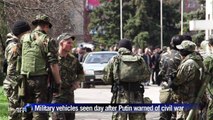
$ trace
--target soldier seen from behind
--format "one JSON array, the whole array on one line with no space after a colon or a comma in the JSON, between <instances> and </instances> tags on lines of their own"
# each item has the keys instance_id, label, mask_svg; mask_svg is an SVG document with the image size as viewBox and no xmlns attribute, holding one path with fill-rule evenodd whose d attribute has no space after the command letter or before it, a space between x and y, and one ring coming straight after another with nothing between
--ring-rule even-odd
<instances>
[{"instance_id":1,"label":"soldier seen from behind","mask_svg":"<svg viewBox=\"0 0 213 120\"><path fill-rule=\"evenodd\" d=\"M207 89L210 101L209 100L208 111L207 119L209 120L213 120L213 79L212 81L213 75L212 77L213 73L213 36L211 36L208 43L210 50L211 54L210 54L206 57L204 59L204 64L206 68L206 71L209 76L207 76L211 78L208 85Z\"/></svg>"},{"instance_id":2,"label":"soldier seen from behind","mask_svg":"<svg viewBox=\"0 0 213 120\"><path fill-rule=\"evenodd\" d=\"M16 21L13 26L12 29L12 33L7 34L6 46L5 53L5 57L7 61L8 66L7 67L7 74L5 79L3 82L3 87L7 97L9 105L8 110L8 120L17 120L21 119L20 113L17 113L16 108L21 107L20 100L18 94L18 86L20 82L20 73L21 51L21 47L20 38L30 30L30 28L29 24L25 21Z\"/></svg>"},{"instance_id":3,"label":"soldier seen from behind","mask_svg":"<svg viewBox=\"0 0 213 120\"><path fill-rule=\"evenodd\" d=\"M181 44L176 46L179 49L182 59L180 66L178 68L177 74L171 85L171 87L174 91L175 93L178 97L179 103L191 104L195 104L195 99L199 96L197 96L200 89L203 83L202 76L204 69L204 65L202 61L202 57L198 54L195 52L196 44L193 42L188 40L184 40ZM185 110L183 111L177 111L177 119L185 120L187 117L189 113L189 110ZM195 114L196 115L191 118L194 120L199 120L198 111L197 109Z\"/></svg>"},{"instance_id":4,"label":"soldier seen from behind","mask_svg":"<svg viewBox=\"0 0 213 120\"><path fill-rule=\"evenodd\" d=\"M180 35L176 35L171 38L170 46L171 50L168 51L161 55L160 66L159 64L160 69L159 74L160 77L163 82L162 86L162 90L160 92L160 99L161 103L173 103L176 101L174 97L174 94L172 90L168 85L172 83L174 78L175 78L177 71L177 69L181 62L181 56L176 46L177 45L181 44L182 40L182 36ZM160 120L175 120L176 116L176 114L174 111L173 113L169 111L167 112L161 112L160 115Z\"/></svg>"},{"instance_id":5,"label":"soldier seen from behind","mask_svg":"<svg viewBox=\"0 0 213 120\"><path fill-rule=\"evenodd\" d=\"M24 104L29 103L46 103L48 102L47 98L48 88L48 72L47 70L49 65L49 70L51 71L56 84L57 88L60 89L61 79L59 73L58 58L57 53L58 53L56 45L56 41L50 38L47 34L47 33L52 26L52 25L49 21L49 20L48 16L44 15L37 15L36 18L32 23L35 27L35 29L29 34L25 35L22 39L23 43L22 48L22 56L21 73L24 77L23 82L23 98ZM24 113L22 117L23 120L48 120L48 113L34 112L27 112L29 113Z\"/></svg>"},{"instance_id":6,"label":"soldier seen from behind","mask_svg":"<svg viewBox=\"0 0 213 120\"><path fill-rule=\"evenodd\" d=\"M131 41L126 39L123 39L119 41L119 49L118 51L119 55L112 58L104 69L104 74L103 81L108 84L112 84L111 93L112 91L113 95L111 101L112 104L120 104L125 103L134 104L143 104L144 102L143 96L144 90L144 86L140 83L150 78L150 72L145 62L142 57L137 55L133 55L131 51L132 49L132 45ZM138 113L115 112L114 112L112 116L112 120L128 120L126 119L133 120L145 120L145 113L142 112Z\"/></svg>"},{"instance_id":7,"label":"soldier seen from behind","mask_svg":"<svg viewBox=\"0 0 213 120\"><path fill-rule=\"evenodd\" d=\"M60 75L62 80L61 89L58 94L54 95L53 94L53 98L52 103L56 104L59 103L70 104L74 104L74 90L75 90L80 87L80 82L84 81L84 75L83 68L79 61L78 60L74 55L70 54L70 52L72 49L74 43L75 37L67 33L62 33L57 39L59 48L58 51L59 57ZM52 115L52 120L74 120L75 118L75 113L73 112L66 113L58 112L54 112Z\"/></svg>"}]
</instances>

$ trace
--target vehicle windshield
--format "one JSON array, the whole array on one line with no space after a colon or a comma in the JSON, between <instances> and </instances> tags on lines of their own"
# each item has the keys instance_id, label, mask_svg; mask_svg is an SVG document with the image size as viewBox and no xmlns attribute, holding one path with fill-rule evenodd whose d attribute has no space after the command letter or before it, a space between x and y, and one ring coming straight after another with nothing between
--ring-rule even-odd
<instances>
[{"instance_id":1,"label":"vehicle windshield","mask_svg":"<svg viewBox=\"0 0 213 120\"><path fill-rule=\"evenodd\" d=\"M86 59L85 62L86 63L108 63L108 61L114 56L118 54L116 53L96 53L92 54L89 54Z\"/></svg>"}]
</instances>

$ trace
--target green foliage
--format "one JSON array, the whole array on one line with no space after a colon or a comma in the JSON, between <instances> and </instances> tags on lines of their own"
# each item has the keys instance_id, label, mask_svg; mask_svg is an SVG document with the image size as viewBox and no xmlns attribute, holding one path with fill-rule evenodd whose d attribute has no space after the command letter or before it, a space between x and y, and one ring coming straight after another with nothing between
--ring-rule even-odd
<instances>
[{"instance_id":1,"label":"green foliage","mask_svg":"<svg viewBox=\"0 0 213 120\"><path fill-rule=\"evenodd\" d=\"M138 46L144 47L147 45L156 45L160 43L160 14L159 9L160 11L160 5L159 1L153 0L123 0L123 36L131 40L140 45ZM104 43L109 46L115 43L120 40L120 1L114 0L110 2L104 2L103 5L97 8L91 12L90 16L91 20L90 19L89 29L98 32L95 34L93 34L93 40L99 43ZM179 21L180 17L179 8L179 3L175 2L171 2L167 1L169 2L164 2L163 9L164 37L165 43L168 44L171 37L179 32L180 29L176 25Z\"/></svg>"},{"instance_id":2,"label":"green foliage","mask_svg":"<svg viewBox=\"0 0 213 120\"><path fill-rule=\"evenodd\" d=\"M200 43L204 40L205 34L205 32L203 31L199 31L198 33L192 36L193 41L198 45L200 45Z\"/></svg>"},{"instance_id":3,"label":"green foliage","mask_svg":"<svg viewBox=\"0 0 213 120\"><path fill-rule=\"evenodd\" d=\"M4 88L0 87L0 109L1 107L0 114L0 120L5 120L9 119L7 118L8 114L8 105L6 96L3 94L3 89Z\"/></svg>"},{"instance_id":4,"label":"green foliage","mask_svg":"<svg viewBox=\"0 0 213 120\"><path fill-rule=\"evenodd\" d=\"M185 33L190 32L189 29L189 21L192 20L204 20L205 18L205 9L198 9L198 10L190 12L191 13L184 13L184 22L185 20L183 27L183 32ZM204 31L196 31L192 33L192 35L193 41L197 43L198 46L200 42L201 43L204 39L205 35ZM203 2L201 0L199 1Z\"/></svg>"},{"instance_id":5,"label":"green foliage","mask_svg":"<svg viewBox=\"0 0 213 120\"><path fill-rule=\"evenodd\" d=\"M90 15L91 21L89 25L90 30L96 31L97 33L93 35L93 39L95 42L108 44L112 44L119 40L120 38L120 30L119 28L120 24L119 17L120 19L119 12L119 1L114 1L110 2L105 2L103 6L96 8Z\"/></svg>"},{"instance_id":6,"label":"green foliage","mask_svg":"<svg viewBox=\"0 0 213 120\"><path fill-rule=\"evenodd\" d=\"M135 37L134 42L134 44L138 45L140 48L145 48L145 46L147 46L146 40L147 42L149 39L149 33L147 32L141 32Z\"/></svg>"}]
</instances>

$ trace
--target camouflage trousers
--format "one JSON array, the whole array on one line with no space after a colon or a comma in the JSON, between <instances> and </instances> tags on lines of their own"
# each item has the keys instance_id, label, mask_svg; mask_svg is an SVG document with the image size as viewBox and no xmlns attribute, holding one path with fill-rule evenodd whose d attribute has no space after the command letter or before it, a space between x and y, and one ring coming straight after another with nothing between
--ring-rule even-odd
<instances>
[{"instance_id":1,"label":"camouflage trousers","mask_svg":"<svg viewBox=\"0 0 213 120\"><path fill-rule=\"evenodd\" d=\"M161 112L160 115L160 120L175 120L176 118L176 112L172 111L174 112L170 111L163 111L165 112ZM177 103L176 96L174 92L172 91L170 91L171 97L167 97L169 98L164 102L169 104L172 103Z\"/></svg>"},{"instance_id":2,"label":"camouflage trousers","mask_svg":"<svg viewBox=\"0 0 213 120\"><path fill-rule=\"evenodd\" d=\"M208 120L213 120L213 101L212 99L209 103L208 110Z\"/></svg>"},{"instance_id":3,"label":"camouflage trousers","mask_svg":"<svg viewBox=\"0 0 213 120\"><path fill-rule=\"evenodd\" d=\"M176 116L177 114L176 119L179 120L186 120L187 116L188 118L189 112L191 110L184 110L182 111L176 111ZM183 98L185 97L180 97L179 95L179 97L178 101L179 99L178 103L188 104L193 103L193 102L195 99L195 97L191 97L187 99L185 98L187 97ZM200 120L199 117L199 111L197 108L195 111L194 117L191 119L196 120Z\"/></svg>"},{"instance_id":4,"label":"camouflage trousers","mask_svg":"<svg viewBox=\"0 0 213 120\"><path fill-rule=\"evenodd\" d=\"M53 95L53 98L52 103L59 103L70 104L74 103L74 91L69 90L71 91L68 90L71 88L62 88L59 94L55 95ZM52 115L52 120L74 120L75 118L75 112L69 112L65 113L61 112L53 112Z\"/></svg>"},{"instance_id":5,"label":"camouflage trousers","mask_svg":"<svg viewBox=\"0 0 213 120\"><path fill-rule=\"evenodd\" d=\"M139 104L143 103L143 93L138 92L140 91L135 92L121 91L122 92L118 92L118 94L113 93L112 102L111 100L112 104L126 103ZM126 119L133 120L146 120L145 115L147 114L143 112L139 113L128 113L124 112L126 113L120 112L113 112L112 119L113 120L128 120Z\"/></svg>"},{"instance_id":6,"label":"camouflage trousers","mask_svg":"<svg viewBox=\"0 0 213 120\"><path fill-rule=\"evenodd\" d=\"M6 96L7 96L9 106L8 104L8 120L17 120L21 119L21 113L19 113L15 110L20 107L20 104L18 96L18 84L14 81L10 80L12 79L6 78L3 83L3 88Z\"/></svg>"},{"instance_id":7,"label":"camouflage trousers","mask_svg":"<svg viewBox=\"0 0 213 120\"><path fill-rule=\"evenodd\" d=\"M46 75L42 75L40 76L32 76L27 79L25 89L25 95L23 101L24 105L26 105L28 103L47 103L47 91L48 93L47 84L47 77ZM48 113L34 112L26 112L28 113L23 113L22 118L22 120L48 120Z\"/></svg>"}]
</instances>

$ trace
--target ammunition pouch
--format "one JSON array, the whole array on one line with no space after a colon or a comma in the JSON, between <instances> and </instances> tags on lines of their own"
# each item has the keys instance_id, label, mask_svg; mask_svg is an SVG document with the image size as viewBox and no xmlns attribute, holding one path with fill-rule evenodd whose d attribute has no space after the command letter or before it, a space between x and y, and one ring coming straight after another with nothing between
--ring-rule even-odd
<instances>
[{"instance_id":1,"label":"ammunition pouch","mask_svg":"<svg viewBox=\"0 0 213 120\"><path fill-rule=\"evenodd\" d=\"M26 77L22 75L19 75L19 79L18 82L19 80L18 85L18 94L19 98L23 98L25 96L26 82Z\"/></svg>"}]
</instances>

